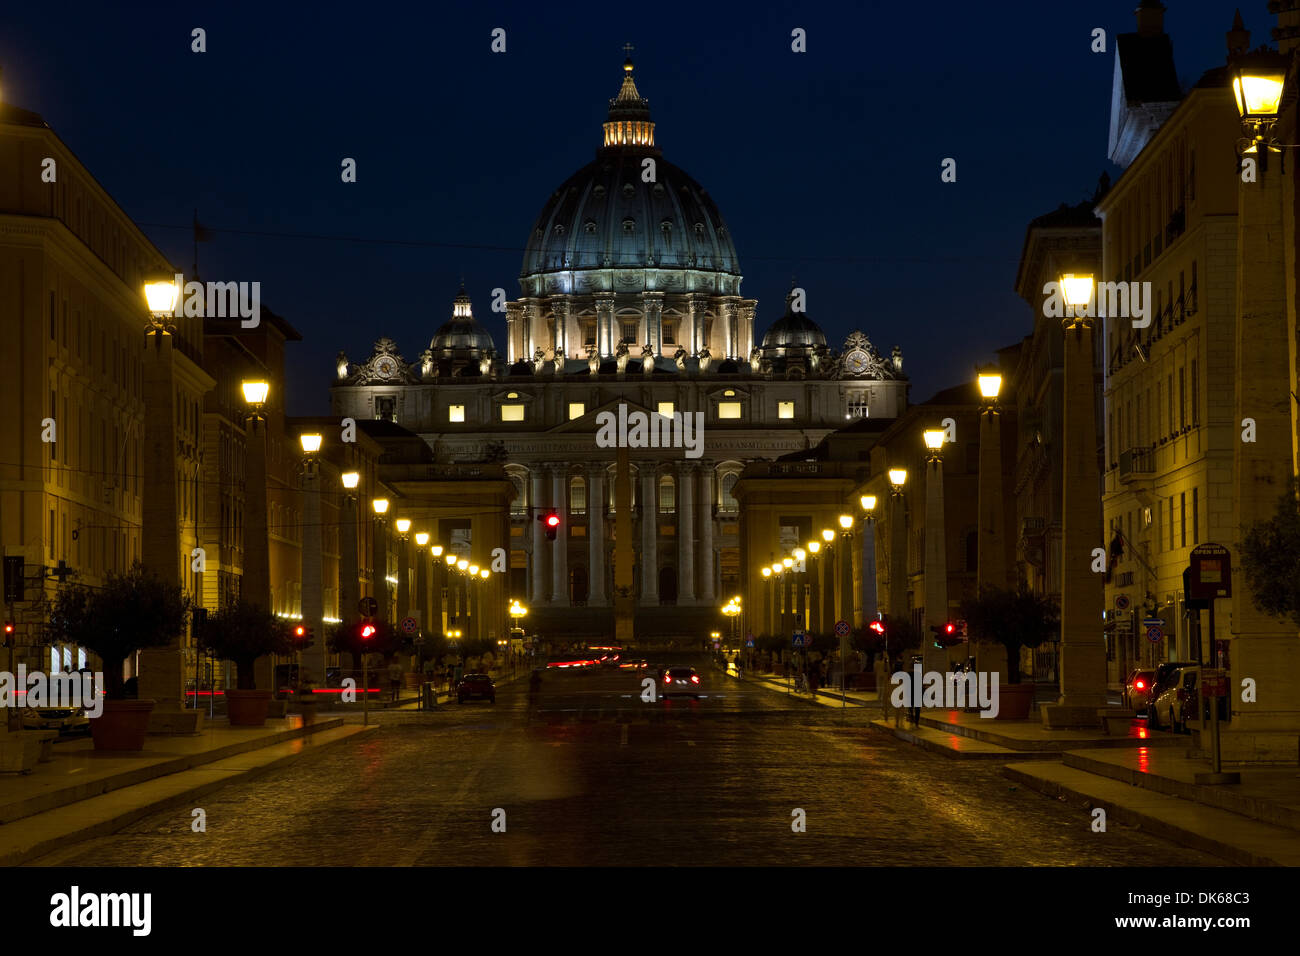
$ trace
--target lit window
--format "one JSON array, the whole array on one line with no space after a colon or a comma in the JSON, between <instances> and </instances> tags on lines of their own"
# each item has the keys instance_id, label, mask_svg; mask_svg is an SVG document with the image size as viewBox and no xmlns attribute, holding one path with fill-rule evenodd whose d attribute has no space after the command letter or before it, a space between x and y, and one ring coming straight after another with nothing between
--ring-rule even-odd
<instances>
[{"instance_id":1,"label":"lit window","mask_svg":"<svg viewBox=\"0 0 1300 956\"><path fill-rule=\"evenodd\" d=\"M465 405L450 405L448 412L450 422L457 423L463 423L465 420Z\"/></svg>"},{"instance_id":2,"label":"lit window","mask_svg":"<svg viewBox=\"0 0 1300 956\"><path fill-rule=\"evenodd\" d=\"M670 418L673 416L675 409L674 403L670 402L659 402L657 408L659 415Z\"/></svg>"},{"instance_id":3,"label":"lit window","mask_svg":"<svg viewBox=\"0 0 1300 956\"><path fill-rule=\"evenodd\" d=\"M794 419L794 404L792 401L778 402L778 415L780 419Z\"/></svg>"},{"instance_id":4,"label":"lit window","mask_svg":"<svg viewBox=\"0 0 1300 956\"><path fill-rule=\"evenodd\" d=\"M729 389L724 392L724 396L731 397L735 395L734 390Z\"/></svg>"},{"instance_id":5,"label":"lit window","mask_svg":"<svg viewBox=\"0 0 1300 956\"><path fill-rule=\"evenodd\" d=\"M524 421L524 406L521 404L507 404L501 406L501 420L507 422L519 422Z\"/></svg>"},{"instance_id":6,"label":"lit window","mask_svg":"<svg viewBox=\"0 0 1300 956\"><path fill-rule=\"evenodd\" d=\"M583 416L585 412L585 404L581 403L569 403L569 419L571 420L579 418Z\"/></svg>"},{"instance_id":7,"label":"lit window","mask_svg":"<svg viewBox=\"0 0 1300 956\"><path fill-rule=\"evenodd\" d=\"M742 417L741 410L741 403L737 402L720 402L718 406L718 419L739 419Z\"/></svg>"}]
</instances>

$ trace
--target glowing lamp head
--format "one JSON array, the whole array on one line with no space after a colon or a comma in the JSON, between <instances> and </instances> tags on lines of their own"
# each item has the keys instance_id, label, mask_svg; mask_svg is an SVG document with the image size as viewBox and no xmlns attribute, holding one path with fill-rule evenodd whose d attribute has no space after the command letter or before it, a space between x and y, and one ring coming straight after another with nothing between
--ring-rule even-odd
<instances>
[{"instance_id":1,"label":"glowing lamp head","mask_svg":"<svg viewBox=\"0 0 1300 956\"><path fill-rule=\"evenodd\" d=\"M491 573L489 569L484 568L479 571L481 579L486 580L489 578Z\"/></svg>"},{"instance_id":2,"label":"glowing lamp head","mask_svg":"<svg viewBox=\"0 0 1300 956\"><path fill-rule=\"evenodd\" d=\"M311 454L317 453L320 449L322 442L322 436L319 434L300 434L300 444L304 453Z\"/></svg>"},{"instance_id":3,"label":"glowing lamp head","mask_svg":"<svg viewBox=\"0 0 1300 956\"><path fill-rule=\"evenodd\" d=\"M783 558L781 563L785 569L789 569L793 566L794 562L793 558L789 557Z\"/></svg>"},{"instance_id":4,"label":"glowing lamp head","mask_svg":"<svg viewBox=\"0 0 1300 956\"><path fill-rule=\"evenodd\" d=\"M1092 299L1094 287L1094 278L1091 274L1083 275L1068 273L1062 275L1059 281L1061 293L1066 305L1073 309L1081 309L1087 306Z\"/></svg>"},{"instance_id":5,"label":"glowing lamp head","mask_svg":"<svg viewBox=\"0 0 1300 956\"><path fill-rule=\"evenodd\" d=\"M390 504L388 499L382 498L372 499L372 507L375 514L381 516L387 513Z\"/></svg>"},{"instance_id":6,"label":"glowing lamp head","mask_svg":"<svg viewBox=\"0 0 1300 956\"><path fill-rule=\"evenodd\" d=\"M981 397L987 401L995 401L998 397L1002 381L1001 373L994 372L982 372L977 375L977 383Z\"/></svg>"},{"instance_id":7,"label":"glowing lamp head","mask_svg":"<svg viewBox=\"0 0 1300 956\"><path fill-rule=\"evenodd\" d=\"M463 571L467 570L469 566L469 562L465 559L461 559L456 562L456 566L458 570Z\"/></svg>"},{"instance_id":8,"label":"glowing lamp head","mask_svg":"<svg viewBox=\"0 0 1300 956\"><path fill-rule=\"evenodd\" d=\"M449 567L456 567L458 562L456 557L452 552L447 552L445 556L446 562Z\"/></svg>"},{"instance_id":9,"label":"glowing lamp head","mask_svg":"<svg viewBox=\"0 0 1300 956\"><path fill-rule=\"evenodd\" d=\"M1286 59L1279 54L1269 51L1261 51L1238 58L1231 71L1231 84L1237 108L1242 119L1269 119L1277 116L1282 98L1286 73Z\"/></svg>"},{"instance_id":10,"label":"glowing lamp head","mask_svg":"<svg viewBox=\"0 0 1300 956\"><path fill-rule=\"evenodd\" d=\"M479 572L479 566L475 564L470 564L468 567L469 574L472 576L477 576Z\"/></svg>"},{"instance_id":11,"label":"glowing lamp head","mask_svg":"<svg viewBox=\"0 0 1300 956\"><path fill-rule=\"evenodd\" d=\"M442 556L444 550L443 546L439 545L434 545L432 549L432 553L433 557L437 558Z\"/></svg>"},{"instance_id":12,"label":"glowing lamp head","mask_svg":"<svg viewBox=\"0 0 1300 956\"><path fill-rule=\"evenodd\" d=\"M269 383L262 381L243 381L241 386L245 402L254 407L264 405L269 391Z\"/></svg>"},{"instance_id":13,"label":"glowing lamp head","mask_svg":"<svg viewBox=\"0 0 1300 956\"><path fill-rule=\"evenodd\" d=\"M822 538L825 543L829 544L834 540L835 534L833 530L829 529L823 529L821 533Z\"/></svg>"},{"instance_id":14,"label":"glowing lamp head","mask_svg":"<svg viewBox=\"0 0 1300 956\"><path fill-rule=\"evenodd\" d=\"M405 534L408 532L411 525L411 519L400 518L395 521L395 526L399 534Z\"/></svg>"},{"instance_id":15,"label":"glowing lamp head","mask_svg":"<svg viewBox=\"0 0 1300 956\"><path fill-rule=\"evenodd\" d=\"M354 490L358 487L360 476L358 472L353 471L342 473L341 478L342 485L345 489Z\"/></svg>"},{"instance_id":16,"label":"glowing lamp head","mask_svg":"<svg viewBox=\"0 0 1300 956\"><path fill-rule=\"evenodd\" d=\"M770 577L773 573L771 567L764 566L761 570L761 574L765 579Z\"/></svg>"},{"instance_id":17,"label":"glowing lamp head","mask_svg":"<svg viewBox=\"0 0 1300 956\"><path fill-rule=\"evenodd\" d=\"M417 546L424 547L428 542L430 535L425 532L419 532L414 536Z\"/></svg>"},{"instance_id":18,"label":"glowing lamp head","mask_svg":"<svg viewBox=\"0 0 1300 956\"><path fill-rule=\"evenodd\" d=\"M818 554L821 548L821 542L814 540L809 542L808 547L808 551L814 555Z\"/></svg>"},{"instance_id":19,"label":"glowing lamp head","mask_svg":"<svg viewBox=\"0 0 1300 956\"><path fill-rule=\"evenodd\" d=\"M173 314L178 296L179 290L174 278L160 278L144 283L144 294L151 314Z\"/></svg>"},{"instance_id":20,"label":"glowing lamp head","mask_svg":"<svg viewBox=\"0 0 1300 956\"><path fill-rule=\"evenodd\" d=\"M923 433L924 442L926 447L932 451L940 449L944 443L945 437L945 432L941 429L926 429Z\"/></svg>"},{"instance_id":21,"label":"glowing lamp head","mask_svg":"<svg viewBox=\"0 0 1300 956\"><path fill-rule=\"evenodd\" d=\"M842 530L848 531L853 527L854 521L853 516L846 514L844 514L839 516L838 522Z\"/></svg>"},{"instance_id":22,"label":"glowing lamp head","mask_svg":"<svg viewBox=\"0 0 1300 956\"><path fill-rule=\"evenodd\" d=\"M804 561L808 553L802 548L795 548L793 552L793 556L796 561Z\"/></svg>"},{"instance_id":23,"label":"glowing lamp head","mask_svg":"<svg viewBox=\"0 0 1300 956\"><path fill-rule=\"evenodd\" d=\"M875 510L877 502L877 497L874 495L862 495L860 498L860 503L863 510L869 513Z\"/></svg>"},{"instance_id":24,"label":"glowing lamp head","mask_svg":"<svg viewBox=\"0 0 1300 956\"><path fill-rule=\"evenodd\" d=\"M904 486L907 479L907 473L906 469L898 468L888 470L889 481L896 489L900 489Z\"/></svg>"}]
</instances>

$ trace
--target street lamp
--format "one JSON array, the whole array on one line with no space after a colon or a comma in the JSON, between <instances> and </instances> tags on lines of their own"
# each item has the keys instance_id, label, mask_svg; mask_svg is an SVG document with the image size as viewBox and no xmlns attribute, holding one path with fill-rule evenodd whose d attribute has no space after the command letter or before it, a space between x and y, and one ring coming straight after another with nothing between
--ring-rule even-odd
<instances>
[{"instance_id":1,"label":"street lamp","mask_svg":"<svg viewBox=\"0 0 1300 956\"><path fill-rule=\"evenodd\" d=\"M354 490L358 487L360 476L358 472L345 472L341 474L340 479L344 488L348 490Z\"/></svg>"},{"instance_id":2,"label":"street lamp","mask_svg":"<svg viewBox=\"0 0 1300 956\"><path fill-rule=\"evenodd\" d=\"M977 373L977 384L984 408L995 408L1002 383L1002 375L995 370L984 370Z\"/></svg>"},{"instance_id":3,"label":"street lamp","mask_svg":"<svg viewBox=\"0 0 1300 956\"><path fill-rule=\"evenodd\" d=\"M875 620L878 610L878 590L875 545L875 511L878 502L877 495L865 494L860 496L859 501L863 511L863 526L861 558L863 589L863 621Z\"/></svg>"},{"instance_id":4,"label":"street lamp","mask_svg":"<svg viewBox=\"0 0 1300 956\"><path fill-rule=\"evenodd\" d=\"M891 493L894 495L901 495L908 476L907 470L902 468L888 469L888 474L891 487Z\"/></svg>"},{"instance_id":5,"label":"street lamp","mask_svg":"<svg viewBox=\"0 0 1300 956\"><path fill-rule=\"evenodd\" d=\"M269 391L269 384L264 381L242 381L241 388L245 401L250 407L250 411L254 421L262 420L261 412L263 411Z\"/></svg>"},{"instance_id":6,"label":"street lamp","mask_svg":"<svg viewBox=\"0 0 1300 956\"><path fill-rule=\"evenodd\" d=\"M902 618L907 617L906 552L907 548L906 515L906 500L904 494L908 473L905 468L890 468L887 473L890 484L891 506L889 537L889 592L888 609L890 614Z\"/></svg>"},{"instance_id":7,"label":"street lamp","mask_svg":"<svg viewBox=\"0 0 1300 956\"><path fill-rule=\"evenodd\" d=\"M175 313L175 306L180 291L174 277L159 278L144 283L144 293L150 315L151 330L163 334L169 334L173 325L171 321Z\"/></svg>"},{"instance_id":8,"label":"street lamp","mask_svg":"<svg viewBox=\"0 0 1300 956\"><path fill-rule=\"evenodd\" d=\"M834 540L835 534L833 530L829 529L823 529L821 533L824 542L828 545Z\"/></svg>"},{"instance_id":9,"label":"street lamp","mask_svg":"<svg viewBox=\"0 0 1300 956\"><path fill-rule=\"evenodd\" d=\"M388 499L380 498L374 498L371 503L374 514L382 518L387 513L390 503Z\"/></svg>"},{"instance_id":10,"label":"street lamp","mask_svg":"<svg viewBox=\"0 0 1300 956\"><path fill-rule=\"evenodd\" d=\"M304 458L302 481L304 509L300 555L300 569L302 586L301 601L303 625L314 632L322 626L324 617L323 562L318 456L322 443L322 435L318 433L301 433L299 439ZM318 676L323 682L327 664L325 643L322 639L311 651L298 651L298 687L309 686Z\"/></svg>"},{"instance_id":11,"label":"street lamp","mask_svg":"<svg viewBox=\"0 0 1300 956\"><path fill-rule=\"evenodd\" d=\"M400 518L395 521L395 527L399 534L404 536L407 534L412 523L410 519L404 518Z\"/></svg>"},{"instance_id":12,"label":"street lamp","mask_svg":"<svg viewBox=\"0 0 1300 956\"><path fill-rule=\"evenodd\" d=\"M440 558L443 554L444 549L442 545L434 545L431 550L431 553L434 558Z\"/></svg>"},{"instance_id":13,"label":"street lamp","mask_svg":"<svg viewBox=\"0 0 1300 956\"><path fill-rule=\"evenodd\" d=\"M1242 155L1259 155L1261 170L1265 169L1267 152L1280 152L1280 147L1273 135L1284 90L1288 59L1282 54L1264 49L1252 53L1235 55L1229 67L1230 82L1241 121L1244 138L1238 142L1238 152ZM1266 148L1262 151L1258 149L1261 144Z\"/></svg>"},{"instance_id":14,"label":"street lamp","mask_svg":"<svg viewBox=\"0 0 1300 956\"><path fill-rule=\"evenodd\" d=\"M414 537L417 547L422 548L427 545L430 535L426 532L417 532Z\"/></svg>"},{"instance_id":15,"label":"street lamp","mask_svg":"<svg viewBox=\"0 0 1300 956\"><path fill-rule=\"evenodd\" d=\"M309 456L309 460L312 460L319 451L322 443L322 436L319 434L300 434L300 444L305 456Z\"/></svg>"},{"instance_id":16,"label":"street lamp","mask_svg":"<svg viewBox=\"0 0 1300 956\"><path fill-rule=\"evenodd\" d=\"M948 613L947 600L946 540L944 527L943 462L942 452L946 433L941 429L924 429L923 436L926 453L926 480L924 558L925 605L924 611L927 624L938 624L946 621ZM934 653L933 642L924 642L925 671L946 671L947 651L943 651L942 659Z\"/></svg>"}]
</instances>

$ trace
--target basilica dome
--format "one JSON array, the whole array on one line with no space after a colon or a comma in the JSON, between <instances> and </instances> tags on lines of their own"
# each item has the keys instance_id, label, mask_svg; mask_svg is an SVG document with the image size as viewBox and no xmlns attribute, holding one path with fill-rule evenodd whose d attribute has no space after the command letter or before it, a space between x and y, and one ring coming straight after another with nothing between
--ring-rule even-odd
<instances>
[{"instance_id":1,"label":"basilica dome","mask_svg":"<svg viewBox=\"0 0 1300 956\"><path fill-rule=\"evenodd\" d=\"M430 349L435 359L476 358L496 350L489 332L473 318L469 296L462 285L454 301L453 316L437 330L430 344Z\"/></svg>"},{"instance_id":2,"label":"basilica dome","mask_svg":"<svg viewBox=\"0 0 1300 956\"><path fill-rule=\"evenodd\" d=\"M738 295L741 275L735 247L719 210L707 192L684 171L663 159L654 142L654 123L650 121L648 102L636 90L630 60L626 61L621 91L610 103L608 120L604 125L604 141L595 160L575 173L552 194L536 219L526 247L520 278L524 295L610 291L664 290ZM652 164L654 181L644 181Z\"/></svg>"},{"instance_id":3,"label":"basilica dome","mask_svg":"<svg viewBox=\"0 0 1300 956\"><path fill-rule=\"evenodd\" d=\"M803 312L793 310L795 292L793 288L787 297L785 314L770 327L762 341L761 349L783 355L786 349L810 349L825 348L828 344L821 328Z\"/></svg>"}]
</instances>

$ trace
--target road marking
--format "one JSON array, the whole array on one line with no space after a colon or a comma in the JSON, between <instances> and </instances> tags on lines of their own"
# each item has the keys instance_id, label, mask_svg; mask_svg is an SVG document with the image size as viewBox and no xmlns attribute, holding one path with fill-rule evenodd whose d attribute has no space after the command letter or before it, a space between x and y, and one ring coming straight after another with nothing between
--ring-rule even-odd
<instances>
[{"instance_id":1,"label":"road marking","mask_svg":"<svg viewBox=\"0 0 1300 956\"><path fill-rule=\"evenodd\" d=\"M625 746L628 744L629 732L629 727L626 723L622 725L620 744L620 746Z\"/></svg>"}]
</instances>

